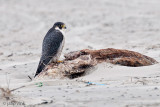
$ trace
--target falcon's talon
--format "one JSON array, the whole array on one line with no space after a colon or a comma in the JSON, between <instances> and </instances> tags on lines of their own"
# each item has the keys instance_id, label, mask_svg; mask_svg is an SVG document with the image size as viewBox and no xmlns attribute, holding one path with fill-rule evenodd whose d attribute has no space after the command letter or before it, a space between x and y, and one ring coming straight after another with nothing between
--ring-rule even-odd
<instances>
[{"instance_id":1,"label":"falcon's talon","mask_svg":"<svg viewBox=\"0 0 160 107\"><path fill-rule=\"evenodd\" d=\"M58 61L57 62L57 63L61 63L65 62L60 60Z\"/></svg>"}]
</instances>

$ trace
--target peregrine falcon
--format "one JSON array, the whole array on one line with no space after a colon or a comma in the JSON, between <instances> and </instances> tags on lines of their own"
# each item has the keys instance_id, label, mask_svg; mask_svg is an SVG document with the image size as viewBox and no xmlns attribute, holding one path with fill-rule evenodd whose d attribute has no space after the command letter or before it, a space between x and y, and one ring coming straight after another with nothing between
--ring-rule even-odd
<instances>
[{"instance_id":1,"label":"peregrine falcon","mask_svg":"<svg viewBox=\"0 0 160 107\"><path fill-rule=\"evenodd\" d=\"M47 33L44 38L42 46L42 53L39 63L35 76L35 77L44 69L46 65L52 62L56 62L54 63L58 62L58 60L61 54L64 44L64 36L66 28L65 24L62 22L56 22L53 26Z\"/></svg>"}]
</instances>

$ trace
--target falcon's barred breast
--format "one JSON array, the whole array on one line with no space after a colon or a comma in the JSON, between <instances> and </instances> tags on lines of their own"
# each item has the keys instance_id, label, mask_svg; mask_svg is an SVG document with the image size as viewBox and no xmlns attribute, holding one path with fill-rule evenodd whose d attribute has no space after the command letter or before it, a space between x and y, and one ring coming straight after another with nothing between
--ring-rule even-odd
<instances>
[{"instance_id":1,"label":"falcon's barred breast","mask_svg":"<svg viewBox=\"0 0 160 107\"><path fill-rule=\"evenodd\" d=\"M49 30L44 38L42 48L42 53L39 63L35 76L36 76L44 69L46 65L52 62L57 62L61 54L64 44L64 31L66 28L65 24L61 22L56 22L53 27Z\"/></svg>"}]
</instances>

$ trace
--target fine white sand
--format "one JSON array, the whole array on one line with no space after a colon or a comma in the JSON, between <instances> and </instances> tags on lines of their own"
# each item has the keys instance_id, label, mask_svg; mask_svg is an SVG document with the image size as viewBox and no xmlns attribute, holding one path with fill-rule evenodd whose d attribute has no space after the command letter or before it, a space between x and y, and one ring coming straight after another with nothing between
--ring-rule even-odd
<instances>
[{"instance_id":1,"label":"fine white sand","mask_svg":"<svg viewBox=\"0 0 160 107\"><path fill-rule=\"evenodd\" d=\"M0 0L0 80L0 87L6 87L6 79L10 80L10 89L12 89L24 85L28 86L13 92L13 97L21 103L23 102L27 105L35 106L36 105L43 107L45 106L50 107L106 107L160 107L160 64L156 64L151 66L139 67L128 67L109 64L102 64L97 66L93 69L85 76L71 80L52 80L30 81L28 75L33 77L36 71L40 57L42 41L46 33L53 25L57 21L61 21L65 23L67 27L67 29L65 45L61 59L65 53L72 51L83 49L96 49L109 48L126 49L138 52L156 59L159 63L160 59L160 0ZM8 101L0 100L0 107L7 106ZM44 83L42 87L39 87L35 84L40 82ZM92 82L97 85L87 85L87 81ZM21 104L15 103L18 105L23 106ZM49 104L41 104L47 102Z\"/></svg>"}]
</instances>

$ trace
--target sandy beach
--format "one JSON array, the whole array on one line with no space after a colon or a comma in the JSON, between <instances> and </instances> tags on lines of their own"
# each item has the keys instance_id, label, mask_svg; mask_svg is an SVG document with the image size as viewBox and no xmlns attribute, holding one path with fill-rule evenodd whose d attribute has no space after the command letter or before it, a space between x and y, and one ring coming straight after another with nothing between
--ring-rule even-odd
<instances>
[{"instance_id":1,"label":"sandy beach","mask_svg":"<svg viewBox=\"0 0 160 107\"><path fill-rule=\"evenodd\" d=\"M12 89L25 85L27 86L13 92L13 98L17 100L20 103L11 104L0 98L0 107L11 106L24 106L23 103L27 106L34 107L160 107L160 63L151 66L135 67L129 67L104 63L97 66L84 76L73 79L59 79L47 80L31 81L28 77L28 75L33 78L37 68L41 54L42 45L42 41L45 35L55 22L60 21L64 22L67 26L67 30L65 38L65 45L61 57L63 59L63 55L69 52L84 49L101 49L108 48L125 49L138 52L153 58L159 62L160 60L160 13L159 0L83 0L15 0L0 0L0 14L1 12L0 22L0 87L7 87L7 80L10 81L9 88ZM94 83L94 85L89 85L87 81ZM43 83L43 86L39 87L39 83Z\"/></svg>"}]
</instances>

